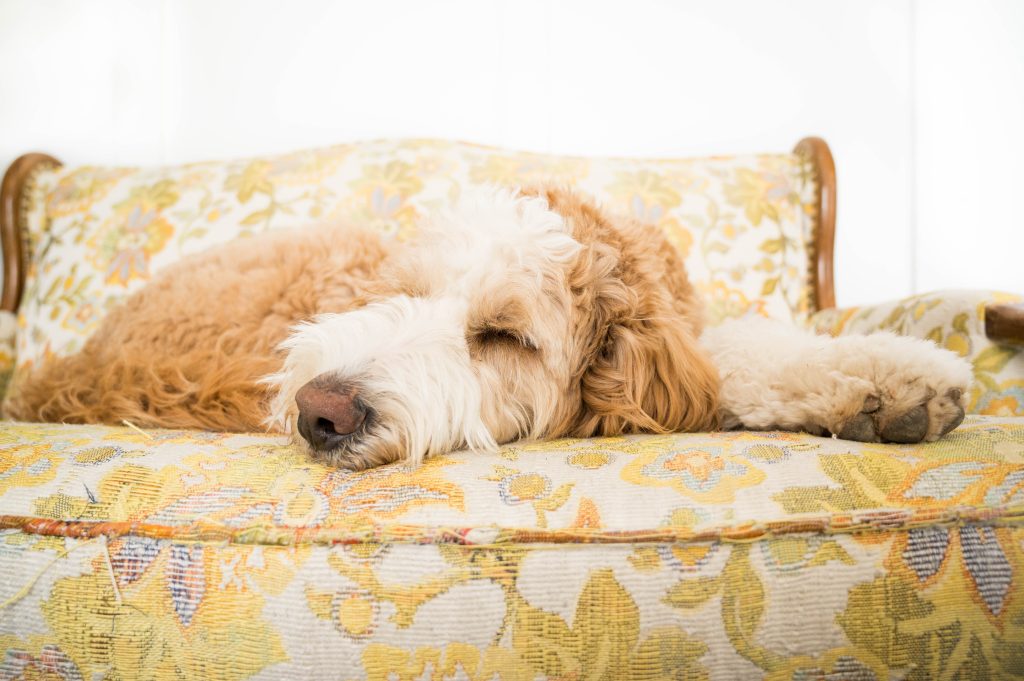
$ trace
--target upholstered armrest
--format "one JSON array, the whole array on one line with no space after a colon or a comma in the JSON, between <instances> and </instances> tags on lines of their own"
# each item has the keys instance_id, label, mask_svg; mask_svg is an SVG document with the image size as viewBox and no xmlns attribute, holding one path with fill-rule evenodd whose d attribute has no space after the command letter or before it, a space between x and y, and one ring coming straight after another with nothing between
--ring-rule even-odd
<instances>
[{"instance_id":1,"label":"upholstered armrest","mask_svg":"<svg viewBox=\"0 0 1024 681\"><path fill-rule=\"evenodd\" d=\"M1024 319L1023 296L989 291L958 291L928 293L877 305L823 310L810 317L809 324L816 332L834 335L863 334L885 330L901 334L929 339L971 361L974 368L975 381L970 398L969 411L985 414L1024 415L1024 334L1020 325Z\"/></svg>"}]
</instances>

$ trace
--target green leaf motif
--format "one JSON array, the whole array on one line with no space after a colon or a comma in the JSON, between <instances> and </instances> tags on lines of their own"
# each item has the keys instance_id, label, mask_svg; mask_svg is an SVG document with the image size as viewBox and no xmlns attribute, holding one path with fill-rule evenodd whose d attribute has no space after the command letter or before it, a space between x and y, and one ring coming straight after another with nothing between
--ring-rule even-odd
<instances>
[{"instance_id":1,"label":"green leaf motif","mask_svg":"<svg viewBox=\"0 0 1024 681\"><path fill-rule=\"evenodd\" d=\"M765 592L760 578L751 565L749 558L749 545L736 545L722 573L722 616L723 626L730 642L738 653L763 669L769 669L778 665L781 659L777 654L757 644L757 630L761 622L765 608Z\"/></svg>"},{"instance_id":2,"label":"green leaf motif","mask_svg":"<svg viewBox=\"0 0 1024 681\"><path fill-rule=\"evenodd\" d=\"M594 572L580 595L573 624L573 633L578 636L583 667L582 679L606 679L610 681L626 678L628 673L628 661L639 639L639 610L629 593L616 581L612 569L601 569Z\"/></svg>"},{"instance_id":3,"label":"green leaf motif","mask_svg":"<svg viewBox=\"0 0 1024 681\"><path fill-rule=\"evenodd\" d=\"M670 606L684 610L694 609L700 607L720 591L721 583L720 578L710 577L703 577L696 579L683 579L673 586L662 600Z\"/></svg>"},{"instance_id":4,"label":"green leaf motif","mask_svg":"<svg viewBox=\"0 0 1024 681\"><path fill-rule=\"evenodd\" d=\"M1012 358L1016 356L1019 352L1018 350L1003 346L992 345L977 355L973 361L973 364L975 372L996 373L1000 372Z\"/></svg>"},{"instance_id":5,"label":"green leaf motif","mask_svg":"<svg viewBox=\"0 0 1024 681\"><path fill-rule=\"evenodd\" d=\"M245 217L240 223L242 226L251 226L265 221L271 217L273 213L271 207L255 212Z\"/></svg>"}]
</instances>

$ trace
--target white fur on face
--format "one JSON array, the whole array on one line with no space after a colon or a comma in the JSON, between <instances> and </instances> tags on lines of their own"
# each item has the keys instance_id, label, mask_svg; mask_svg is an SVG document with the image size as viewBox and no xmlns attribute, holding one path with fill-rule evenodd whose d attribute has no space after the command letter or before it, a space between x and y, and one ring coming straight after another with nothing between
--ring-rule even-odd
<instances>
[{"instance_id":1,"label":"white fur on face","mask_svg":"<svg viewBox=\"0 0 1024 681\"><path fill-rule=\"evenodd\" d=\"M321 373L355 386L371 417L337 452L319 453L337 465L360 468L401 459L421 460L425 456L465 448L492 450L497 443L542 434L551 416L551 407L569 379L567 343L571 301L567 291L566 274L580 246L567 232L565 221L540 198L526 198L509 191L493 189L467 196L422 227L420 237L397 259L396 272L424 295L388 297L353 312L323 315L298 326L281 347L287 354L282 371L266 379L277 391L271 406L271 424L295 430L295 392ZM489 348L473 339L508 316L525 345L512 352Z\"/></svg>"}]
</instances>

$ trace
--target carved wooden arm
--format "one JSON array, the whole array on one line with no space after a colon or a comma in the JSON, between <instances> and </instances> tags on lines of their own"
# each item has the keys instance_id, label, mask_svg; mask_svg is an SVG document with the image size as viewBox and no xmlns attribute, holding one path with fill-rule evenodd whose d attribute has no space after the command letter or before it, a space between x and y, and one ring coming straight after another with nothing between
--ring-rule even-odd
<instances>
[{"instance_id":1,"label":"carved wooden arm","mask_svg":"<svg viewBox=\"0 0 1024 681\"><path fill-rule=\"evenodd\" d=\"M988 338L995 342L1020 345L1024 345L1024 303L1016 304L996 304L985 306L985 331Z\"/></svg>"},{"instance_id":2,"label":"carved wooden arm","mask_svg":"<svg viewBox=\"0 0 1024 681\"><path fill-rule=\"evenodd\" d=\"M51 156L40 153L30 153L17 158L7 170L0 185L0 245L3 261L3 285L0 300L0 310L16 312L20 301L28 266L26 250L26 238L24 233L23 212L25 208L25 188L32 173L42 168L59 166L60 162Z\"/></svg>"}]
</instances>

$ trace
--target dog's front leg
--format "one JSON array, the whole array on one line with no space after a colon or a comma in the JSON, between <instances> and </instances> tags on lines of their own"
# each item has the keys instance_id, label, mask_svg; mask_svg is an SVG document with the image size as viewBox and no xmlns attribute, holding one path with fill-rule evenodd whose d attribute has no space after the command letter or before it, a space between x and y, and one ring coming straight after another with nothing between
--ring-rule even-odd
<instances>
[{"instance_id":1,"label":"dog's front leg","mask_svg":"<svg viewBox=\"0 0 1024 681\"><path fill-rule=\"evenodd\" d=\"M724 428L802 430L817 435L830 434L857 441L910 443L935 440L956 427L963 419L966 395L971 381L971 367L965 360L927 341L885 333L835 338L815 335L789 324L756 318L729 321L706 331L701 339L720 372L722 384L719 404Z\"/></svg>"}]
</instances>

